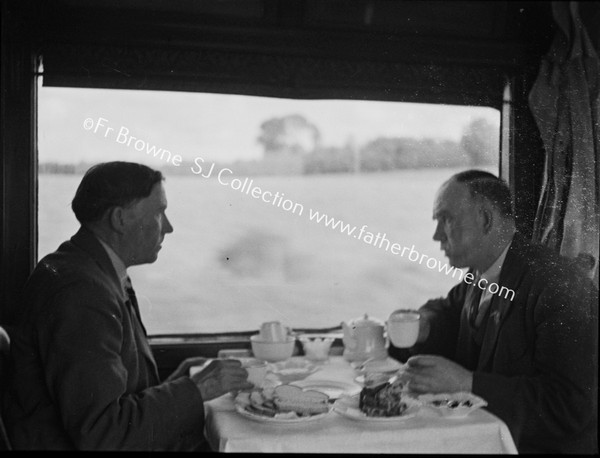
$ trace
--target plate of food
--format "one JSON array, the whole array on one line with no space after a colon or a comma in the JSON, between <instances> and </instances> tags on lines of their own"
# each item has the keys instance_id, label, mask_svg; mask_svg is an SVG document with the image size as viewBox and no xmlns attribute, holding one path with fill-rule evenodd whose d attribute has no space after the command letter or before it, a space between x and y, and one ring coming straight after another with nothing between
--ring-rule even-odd
<instances>
[{"instance_id":1,"label":"plate of food","mask_svg":"<svg viewBox=\"0 0 600 458\"><path fill-rule=\"evenodd\" d=\"M428 394L420 395L418 398L424 405L439 413L441 416L449 418L463 418L472 412L487 405L485 400L471 393L465 392L458 392L456 393L450 393Z\"/></svg>"},{"instance_id":2,"label":"plate of food","mask_svg":"<svg viewBox=\"0 0 600 458\"><path fill-rule=\"evenodd\" d=\"M237 394L234 403L237 412L247 418L258 422L285 424L312 421L320 419L328 415L331 410L328 396L322 393L284 384L271 388L258 389L251 391L243 391Z\"/></svg>"},{"instance_id":3,"label":"plate of food","mask_svg":"<svg viewBox=\"0 0 600 458\"><path fill-rule=\"evenodd\" d=\"M408 395L402 382L396 380L392 382L386 382L376 386L364 387L359 394L342 397L335 402L333 410L337 413L352 420L371 422L393 422L404 421L417 415L421 407L421 402L417 399Z\"/></svg>"},{"instance_id":4,"label":"plate of food","mask_svg":"<svg viewBox=\"0 0 600 458\"><path fill-rule=\"evenodd\" d=\"M303 379L317 371L319 368L315 365L305 360L295 360L291 360L270 364L269 371L277 376L282 383L287 383Z\"/></svg>"},{"instance_id":5,"label":"plate of food","mask_svg":"<svg viewBox=\"0 0 600 458\"><path fill-rule=\"evenodd\" d=\"M344 395L350 395L360 393L361 387L353 383L334 380L318 379L308 379L299 381L291 382L291 385L299 387L305 390L317 391L326 394L331 401L339 398Z\"/></svg>"}]
</instances>

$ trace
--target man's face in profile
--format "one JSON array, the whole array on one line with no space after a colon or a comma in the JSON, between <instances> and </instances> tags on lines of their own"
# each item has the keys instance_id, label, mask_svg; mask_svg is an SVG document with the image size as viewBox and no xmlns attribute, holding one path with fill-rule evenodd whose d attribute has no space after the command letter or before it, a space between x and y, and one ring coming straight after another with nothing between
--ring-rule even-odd
<instances>
[{"instance_id":1,"label":"man's face in profile","mask_svg":"<svg viewBox=\"0 0 600 458\"><path fill-rule=\"evenodd\" d=\"M482 243L482 237L483 233L479 224L478 212L479 206L472 197L466 185L451 180L443 185L438 192L434 205L433 219L437 222L433 240L440 242L441 248L445 253L451 265L458 268L471 267L483 248Z\"/></svg>"},{"instance_id":2,"label":"man's face in profile","mask_svg":"<svg viewBox=\"0 0 600 458\"><path fill-rule=\"evenodd\" d=\"M173 228L170 223L165 213L167 206L167 201L165 192L162 183L157 183L153 188L151 194L147 197L139 200L130 205L126 210L127 214L127 227L125 236L130 255L128 265L135 265L154 262L157 258L165 234L173 232Z\"/></svg>"}]
</instances>

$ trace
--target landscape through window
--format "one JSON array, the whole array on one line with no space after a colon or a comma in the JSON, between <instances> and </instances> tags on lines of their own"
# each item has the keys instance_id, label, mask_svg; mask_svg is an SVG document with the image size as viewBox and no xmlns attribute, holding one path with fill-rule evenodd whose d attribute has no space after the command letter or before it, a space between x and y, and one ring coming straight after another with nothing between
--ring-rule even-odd
<instances>
[{"instance_id":1,"label":"landscape through window","mask_svg":"<svg viewBox=\"0 0 600 458\"><path fill-rule=\"evenodd\" d=\"M140 162L163 171L169 207L166 211L175 231L167 235L156 263L129 268L148 334L207 333L256 330L263 321L278 320L294 328L328 328L365 314L384 320L396 308L417 308L430 298L444 295L459 280L439 268L447 261L433 237L432 205L436 190L452 173L474 167L497 173L500 113L492 108L352 100L297 100L237 95L39 87L39 171L38 258L43 257L75 233L79 226L69 206L84 171L95 163L114 160ZM409 250L436 260L436 268L409 259Z\"/></svg>"}]
</instances>

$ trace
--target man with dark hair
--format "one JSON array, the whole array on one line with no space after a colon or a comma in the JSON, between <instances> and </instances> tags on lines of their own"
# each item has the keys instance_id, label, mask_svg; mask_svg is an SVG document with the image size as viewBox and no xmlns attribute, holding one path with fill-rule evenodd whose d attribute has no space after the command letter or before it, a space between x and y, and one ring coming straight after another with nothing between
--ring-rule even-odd
<instances>
[{"instance_id":1,"label":"man with dark hair","mask_svg":"<svg viewBox=\"0 0 600 458\"><path fill-rule=\"evenodd\" d=\"M404 377L412 391L437 393L467 391L487 400L487 409L506 422L521 453L597 453L597 360L598 291L576 264L559 256L547 248L530 244L516 231L509 188L502 180L487 172L467 171L453 176L441 186L435 199L433 217L437 222L434 237L454 268L469 268L469 273L445 298L430 300L420 308L421 320L417 344L408 351L391 347L390 355L402 360L408 359ZM513 290L515 296L502 296L491 288L492 283ZM470 273L473 282L465 281Z\"/></svg>"},{"instance_id":2,"label":"man with dark hair","mask_svg":"<svg viewBox=\"0 0 600 458\"><path fill-rule=\"evenodd\" d=\"M206 361L198 358L185 360L166 381L161 382L140 316L136 298L126 269L130 266L155 262L165 235L174 231L166 215L167 202L161 173L139 164L119 162L95 165L84 175L71 205L82 227L73 237L40 261L27 282L20 323L11 331L12 373L11 384L6 401L6 413L10 439L15 449L148 450L195 450L203 441L204 417L203 402L234 390L249 388L247 373L236 360L214 361L201 371L188 376L190 366Z\"/></svg>"},{"instance_id":3,"label":"man with dark hair","mask_svg":"<svg viewBox=\"0 0 600 458\"><path fill-rule=\"evenodd\" d=\"M102 163L91 167L86 173L77 190L72 203L72 208L76 217L81 224L92 223L101 219L107 210L116 206L125 206L135 200L148 197L151 193L155 185L161 183L164 179L160 171L154 170L141 164L117 162Z\"/></svg>"}]
</instances>

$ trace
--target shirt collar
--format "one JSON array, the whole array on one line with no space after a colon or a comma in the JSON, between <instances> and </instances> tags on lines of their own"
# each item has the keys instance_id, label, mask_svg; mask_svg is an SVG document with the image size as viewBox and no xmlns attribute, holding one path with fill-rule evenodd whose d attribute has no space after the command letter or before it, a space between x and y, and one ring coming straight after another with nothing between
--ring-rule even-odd
<instances>
[{"instance_id":1,"label":"shirt collar","mask_svg":"<svg viewBox=\"0 0 600 458\"><path fill-rule=\"evenodd\" d=\"M125 288L128 283L129 279L126 269L126 267L122 260L108 244L98 237L97 238L105 249L110 259L120 281L122 286Z\"/></svg>"},{"instance_id":2,"label":"shirt collar","mask_svg":"<svg viewBox=\"0 0 600 458\"><path fill-rule=\"evenodd\" d=\"M504 249L500 255L485 272L480 277L486 279L490 283L496 283L499 279L501 270L509 249L512 243L513 237L511 239Z\"/></svg>"}]
</instances>

